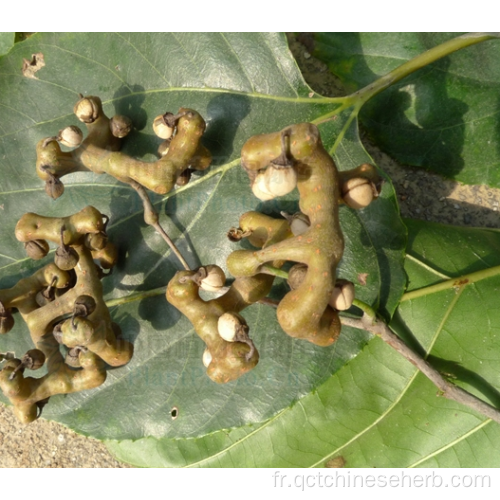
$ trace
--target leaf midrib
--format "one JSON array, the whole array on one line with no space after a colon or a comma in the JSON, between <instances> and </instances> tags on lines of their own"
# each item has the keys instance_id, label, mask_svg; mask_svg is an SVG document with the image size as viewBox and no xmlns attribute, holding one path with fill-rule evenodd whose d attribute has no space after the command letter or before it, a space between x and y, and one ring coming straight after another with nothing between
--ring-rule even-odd
<instances>
[{"instance_id":1,"label":"leaf midrib","mask_svg":"<svg viewBox=\"0 0 500 500\"><path fill-rule=\"evenodd\" d=\"M416 462L408 466L407 468L414 468L428 460L440 454L476 433L484 427L492 422L492 419L487 419L477 426L451 442L427 456L422 458Z\"/></svg>"}]
</instances>

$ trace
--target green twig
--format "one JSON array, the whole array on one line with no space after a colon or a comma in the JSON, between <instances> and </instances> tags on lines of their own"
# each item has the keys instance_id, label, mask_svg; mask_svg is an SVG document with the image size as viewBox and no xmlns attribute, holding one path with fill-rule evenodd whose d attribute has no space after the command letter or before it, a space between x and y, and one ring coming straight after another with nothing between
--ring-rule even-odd
<instances>
[{"instance_id":1,"label":"green twig","mask_svg":"<svg viewBox=\"0 0 500 500\"><path fill-rule=\"evenodd\" d=\"M463 287L470 284L496 276L500 275L500 266L495 266L490 268L468 274L458 277L443 281L439 283L408 292L403 295L400 302L403 302L446 290L453 289L457 291Z\"/></svg>"},{"instance_id":2,"label":"green twig","mask_svg":"<svg viewBox=\"0 0 500 500\"><path fill-rule=\"evenodd\" d=\"M353 107L353 109L334 145L329 152L333 154L350 124L358 114L361 107L369 100L392 85L421 68L426 66L450 54L466 47L492 39L500 38L500 33L469 33L452 39L429 50L417 56L405 63L361 89L343 98L341 106L313 122L318 125L336 119L339 114L346 109Z\"/></svg>"},{"instance_id":3,"label":"green twig","mask_svg":"<svg viewBox=\"0 0 500 500\"><path fill-rule=\"evenodd\" d=\"M279 269L267 264L265 264L261 266L259 270L262 274L266 274L271 275L285 279L288 279L289 275L286 271Z\"/></svg>"},{"instance_id":4,"label":"green twig","mask_svg":"<svg viewBox=\"0 0 500 500\"><path fill-rule=\"evenodd\" d=\"M357 307L362 310L364 314L373 319L376 319L376 311L368 304L359 300L355 299L353 301L353 305Z\"/></svg>"},{"instance_id":5,"label":"green twig","mask_svg":"<svg viewBox=\"0 0 500 500\"><path fill-rule=\"evenodd\" d=\"M414 72L456 51L481 42L500 37L500 33L468 33L447 41L437 46L430 49L398 67L367 86L352 94L347 98L358 102L355 103L357 108L361 107L365 102L395 83Z\"/></svg>"},{"instance_id":6,"label":"green twig","mask_svg":"<svg viewBox=\"0 0 500 500\"><path fill-rule=\"evenodd\" d=\"M161 295L165 295L167 286L157 288L146 291L136 292L126 296L119 298L106 301L106 306L109 308L117 306L123 304L142 300L146 298L153 297Z\"/></svg>"}]
</instances>

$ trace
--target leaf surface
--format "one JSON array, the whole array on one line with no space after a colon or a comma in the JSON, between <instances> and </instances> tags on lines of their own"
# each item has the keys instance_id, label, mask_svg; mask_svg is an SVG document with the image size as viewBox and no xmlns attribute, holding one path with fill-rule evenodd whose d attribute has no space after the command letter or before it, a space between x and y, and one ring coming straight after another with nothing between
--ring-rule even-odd
<instances>
[{"instance_id":1,"label":"leaf surface","mask_svg":"<svg viewBox=\"0 0 500 500\"><path fill-rule=\"evenodd\" d=\"M500 40L490 40L456 52L421 69L392 86L368 102L360 113L361 121L377 144L400 162L426 168L442 175L472 184L484 184L500 187ZM314 55L328 64L331 71L341 78L348 92L354 92L419 54L458 35L458 33L317 33L315 37Z\"/></svg>"},{"instance_id":2,"label":"leaf surface","mask_svg":"<svg viewBox=\"0 0 500 500\"><path fill-rule=\"evenodd\" d=\"M14 44L15 37L15 33L13 32L0 32L0 56L7 53L11 48Z\"/></svg>"},{"instance_id":3,"label":"leaf surface","mask_svg":"<svg viewBox=\"0 0 500 500\"><path fill-rule=\"evenodd\" d=\"M119 459L139 466L158 467L322 467L332 458L343 457L347 467L499 467L500 463L497 447L500 442L500 426L469 409L439 396L436 387L408 362L378 338L374 338L355 359L345 365L317 389L263 423L209 434L203 438L178 440L148 438L136 441L107 442L108 449ZM406 341L425 356L441 371L468 390L498 407L500 403L498 364L500 360L500 313L498 306L498 290L500 286L500 233L496 231L453 227L408 220L409 244L406 266L410 281L409 289L397 311L392 326ZM456 288L451 285L439 292L431 287L447 277L470 281ZM420 290L421 296L410 298L413 290Z\"/></svg>"},{"instance_id":4,"label":"leaf surface","mask_svg":"<svg viewBox=\"0 0 500 500\"><path fill-rule=\"evenodd\" d=\"M151 161L159 142L150 129L154 116L186 105L199 111L208 123L205 140L215 159L209 171L195 175L190 185L154 199L161 221L191 266L217 264L225 269L225 258L237 247L224 236L229 228L238 225L239 214L255 209L278 215L280 210L295 211L298 203L296 192L278 202L258 203L248 188L248 180L239 165L239 152L244 142L253 134L277 131L292 123L317 120L335 111L342 103L310 93L281 34L186 34L182 33L140 34L36 34L0 59L0 173L1 228L0 285L7 288L42 264L25 259L22 247L14 238L14 225L24 212L33 211L48 216L70 215L90 204L111 217L110 238L121 249L118 268L103 282L107 300L115 301L111 316L121 325L125 338L135 343L135 356L127 366L109 371L106 383L94 391L53 397L44 410L44 417L61 422L81 433L107 439L136 439L147 436L176 438L191 437L265 420L313 390L358 353L368 337L347 328L337 344L327 349L291 339L281 331L272 309L257 305L244 311L261 358L257 369L237 381L224 385L213 384L205 375L201 359L204 346L188 322L160 295L129 302L129 295L165 286L180 266L154 231L143 222L142 205L134 192L111 177L83 173L65 177L65 194L55 202L47 197L35 171L35 143L43 137L53 136L62 127L78 123L71 112L79 93L101 96L106 113L130 115L136 128L124 145L125 153ZM368 274L366 286L357 286L358 297L391 316L406 284L402 264L405 235L390 183L385 183L381 198L369 208L355 213L343 206L341 213L347 248L338 275L356 282L359 272ZM347 110L335 121L321 126L324 143L334 153L342 170L370 160L358 139L356 120L349 122ZM30 346L29 334L19 319L14 330L0 338L0 350L24 353ZM22 59L37 51L44 54L45 65L37 74L37 80L23 78L20 69ZM332 148L341 130L346 133L340 148ZM284 284L278 280L273 294L283 293ZM170 418L175 406L179 418Z\"/></svg>"}]
</instances>

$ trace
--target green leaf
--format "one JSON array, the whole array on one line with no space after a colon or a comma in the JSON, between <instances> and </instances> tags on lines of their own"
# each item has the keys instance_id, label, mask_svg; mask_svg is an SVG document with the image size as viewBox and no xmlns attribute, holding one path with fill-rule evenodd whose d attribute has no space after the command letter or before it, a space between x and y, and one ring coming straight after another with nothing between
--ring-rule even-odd
<instances>
[{"instance_id":1,"label":"green leaf","mask_svg":"<svg viewBox=\"0 0 500 500\"><path fill-rule=\"evenodd\" d=\"M213 433L202 438L178 440L148 438L136 441L107 442L108 449L119 459L139 466L158 467L324 467L331 458L343 457L347 467L499 467L500 426L460 404L440 397L435 386L407 361L379 339L375 337L359 355L317 389L263 423ZM407 342L424 355L430 353L429 359L435 366L458 384L498 407L500 403L498 368L500 358L500 310L498 306L498 289L500 285L500 231L461 228L408 220L409 244L406 266L410 281L410 291L405 294L395 316L392 326ZM438 291L435 287L437 282L444 283Z\"/></svg>"},{"instance_id":2,"label":"green leaf","mask_svg":"<svg viewBox=\"0 0 500 500\"><path fill-rule=\"evenodd\" d=\"M445 176L467 183L500 187L500 142L499 138L500 86L500 53L498 40L491 40L457 52L421 69L392 86L368 102L360 113L361 122L379 146L400 162L425 168ZM348 91L358 90L419 54L457 35L456 33L317 33L315 37L314 55L327 63L331 71L339 76Z\"/></svg>"},{"instance_id":3,"label":"green leaf","mask_svg":"<svg viewBox=\"0 0 500 500\"><path fill-rule=\"evenodd\" d=\"M0 56L7 53L11 48L14 44L15 38L15 32L0 32Z\"/></svg>"},{"instance_id":4,"label":"green leaf","mask_svg":"<svg viewBox=\"0 0 500 500\"><path fill-rule=\"evenodd\" d=\"M224 235L244 211L257 209L274 214L298 207L296 193L278 202L258 204L248 188L248 180L239 165L239 150L251 135L279 130L292 123L321 120L338 111L337 120L320 125L324 143L335 156L342 170L370 160L359 140L355 115L350 115L344 101L316 96L305 83L289 51L283 34L186 33L94 34L35 34L0 60L0 158L3 166L0 181L1 228L0 286L6 288L42 265L25 259L21 245L14 238L15 223L28 210L48 216L69 215L90 204L111 217L110 236L120 249L118 268L103 282L107 300L113 301L112 317L120 324L126 338L135 342L135 356L127 366L109 371L106 383L96 390L52 398L43 416L63 423L81 433L107 439L138 439L144 437L192 438L223 429L263 421L310 392L357 355L369 337L346 327L340 340L330 348L320 348L306 342L293 340L282 332L271 309L256 305L244 312L261 355L258 367L237 381L222 386L212 383L205 375L201 360L204 343L196 336L189 322L166 302L163 293L153 297L171 278L180 265L165 247L163 240L143 222L142 205L135 192L110 177L83 173L68 176L64 195L54 202L47 197L35 172L35 143L43 137L52 136L65 126L78 123L71 111L79 93L101 96L106 113L130 115L136 128L123 149L130 155L151 160L159 142L150 129L154 116L186 105L197 110L208 120L205 142L214 155L214 163L205 174L196 174L190 185L153 200L161 214L160 220L191 265L218 264L225 269L225 258L237 245L230 243ZM358 273L368 273L367 286L357 286L357 296L390 317L399 301L406 281L402 266L405 231L398 214L393 188L386 182L379 200L366 209L355 213L346 207L340 208L347 248L338 274L357 283ZM27 329L18 320L16 329L0 338L0 351L23 353L31 346ZM36 73L37 80L24 78L20 71L22 59L39 52L44 54L45 66ZM284 283L278 281L273 294L283 293ZM177 407L179 417L172 421L171 408Z\"/></svg>"}]
</instances>

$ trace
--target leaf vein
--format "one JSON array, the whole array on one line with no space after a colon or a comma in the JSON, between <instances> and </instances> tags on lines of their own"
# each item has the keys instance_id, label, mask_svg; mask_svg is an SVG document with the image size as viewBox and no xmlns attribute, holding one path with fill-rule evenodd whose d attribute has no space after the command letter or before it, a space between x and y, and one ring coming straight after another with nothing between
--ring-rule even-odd
<instances>
[{"instance_id":1,"label":"leaf vein","mask_svg":"<svg viewBox=\"0 0 500 500\"><path fill-rule=\"evenodd\" d=\"M420 258L416 257L410 253L406 252L406 258L416 263L421 266L421 267L446 280L451 279L451 277L443 273L442 273L433 267L427 264L422 260Z\"/></svg>"},{"instance_id":2,"label":"leaf vein","mask_svg":"<svg viewBox=\"0 0 500 500\"><path fill-rule=\"evenodd\" d=\"M277 67L283 76L284 79L297 97L298 99L299 95L299 94L296 89L289 80L283 70L281 62L276 57L266 38L261 34L260 33L260 37L263 39L264 43L268 48L276 62L277 66Z\"/></svg>"},{"instance_id":3,"label":"leaf vein","mask_svg":"<svg viewBox=\"0 0 500 500\"><path fill-rule=\"evenodd\" d=\"M118 73L107 66L94 59L87 57L80 53L52 44L42 43L41 46L46 46L54 48L56 50L67 53L100 66L106 70L114 76L118 80L130 91L133 91L128 85L125 80L124 81ZM51 81L46 83L52 83Z\"/></svg>"},{"instance_id":4,"label":"leaf vein","mask_svg":"<svg viewBox=\"0 0 500 500\"><path fill-rule=\"evenodd\" d=\"M136 45L131 42L130 39L126 39L124 36L117 32L115 32L115 35L119 37L127 43L135 50L137 54L139 54L142 59L148 63L151 67L165 82L168 86L171 86L171 82L165 78L165 76L160 73L156 67L151 62L136 46Z\"/></svg>"},{"instance_id":5,"label":"leaf vein","mask_svg":"<svg viewBox=\"0 0 500 500\"><path fill-rule=\"evenodd\" d=\"M242 70L242 71L250 86L252 93L255 93L255 88L246 70L244 65L241 60L239 56L232 45L230 44L225 35L221 32L219 32L219 33L224 41L228 46L238 62Z\"/></svg>"},{"instance_id":6,"label":"leaf vein","mask_svg":"<svg viewBox=\"0 0 500 500\"><path fill-rule=\"evenodd\" d=\"M422 458L407 467L408 468L414 468L426 461L442 453L448 449L454 446L475 433L484 427L492 422L492 420L488 419L480 424L463 435L437 450Z\"/></svg>"}]
</instances>

